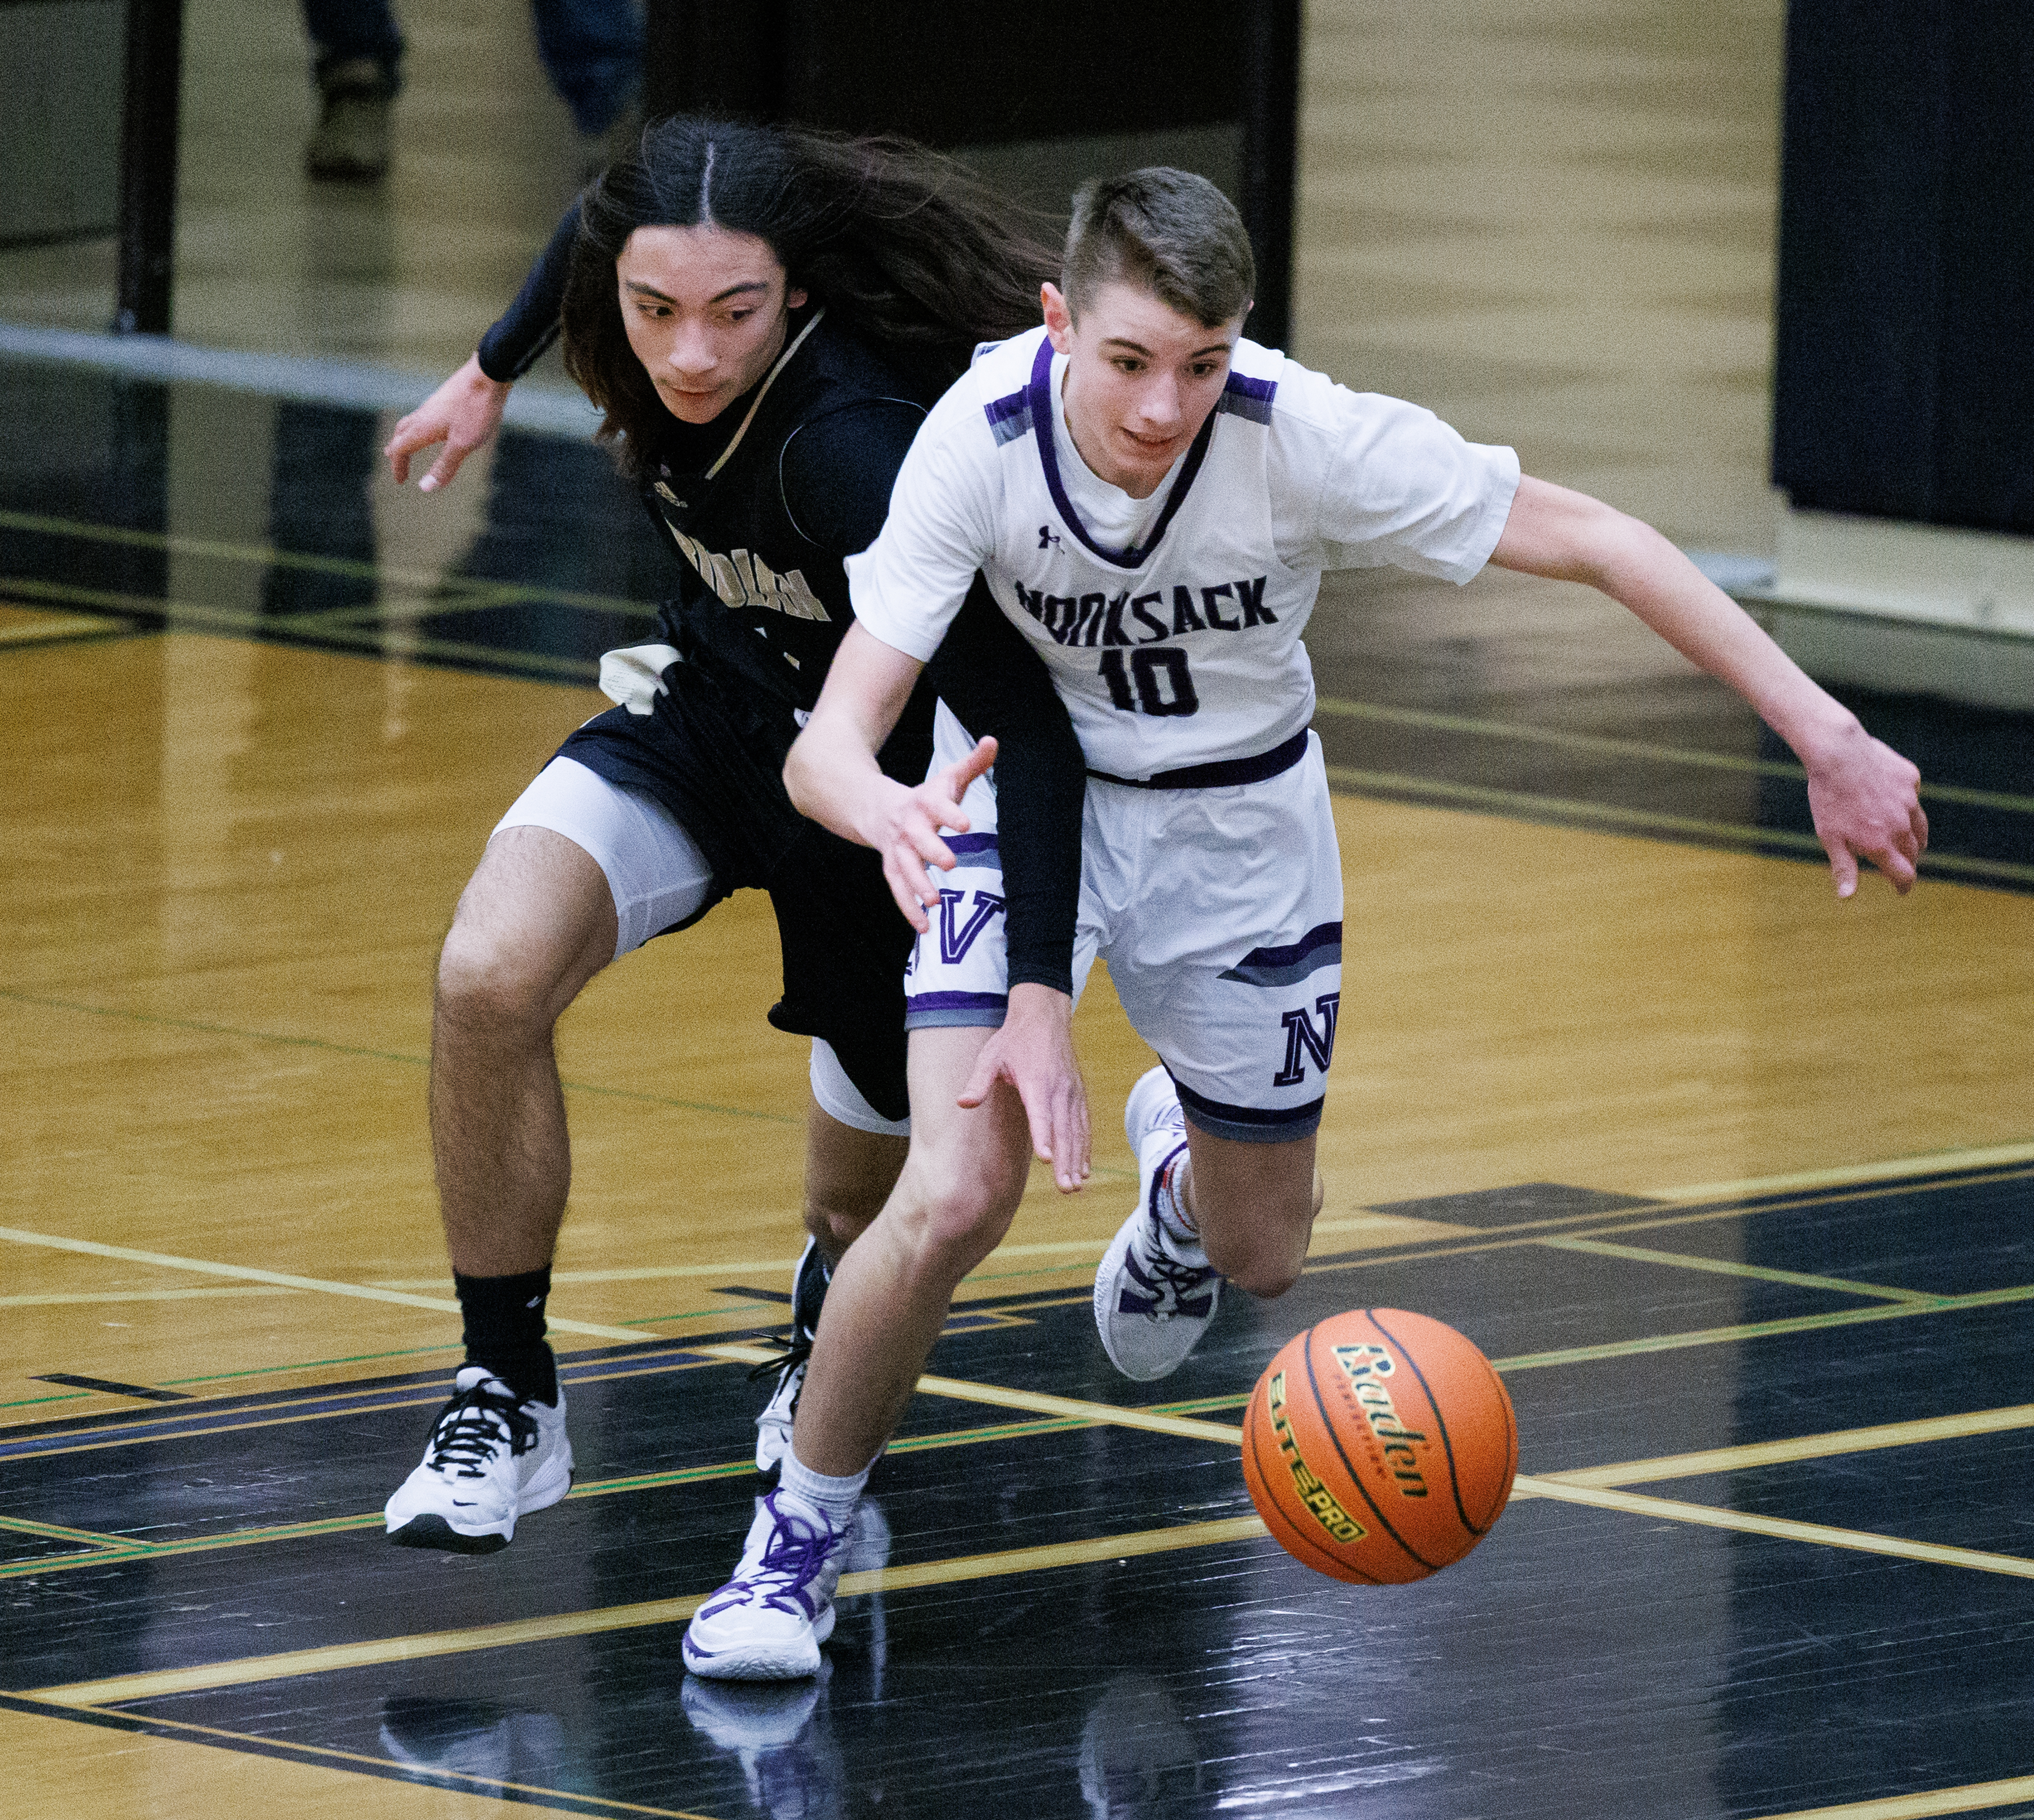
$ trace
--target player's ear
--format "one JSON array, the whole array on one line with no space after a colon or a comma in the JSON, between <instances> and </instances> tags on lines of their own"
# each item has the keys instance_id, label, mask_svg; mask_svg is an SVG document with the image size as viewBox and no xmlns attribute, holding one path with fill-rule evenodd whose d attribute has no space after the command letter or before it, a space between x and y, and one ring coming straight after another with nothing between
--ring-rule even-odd
<instances>
[{"instance_id":1,"label":"player's ear","mask_svg":"<svg viewBox=\"0 0 2034 1820\"><path fill-rule=\"evenodd\" d=\"M789 310L796 310L804 307L808 301L808 292L803 288L793 287L787 289L786 295L786 307Z\"/></svg>"},{"instance_id":2,"label":"player's ear","mask_svg":"<svg viewBox=\"0 0 2034 1820\"><path fill-rule=\"evenodd\" d=\"M1041 293L1044 320L1054 351L1063 355L1070 354L1073 323L1070 306L1059 287L1049 281L1042 283Z\"/></svg>"}]
</instances>

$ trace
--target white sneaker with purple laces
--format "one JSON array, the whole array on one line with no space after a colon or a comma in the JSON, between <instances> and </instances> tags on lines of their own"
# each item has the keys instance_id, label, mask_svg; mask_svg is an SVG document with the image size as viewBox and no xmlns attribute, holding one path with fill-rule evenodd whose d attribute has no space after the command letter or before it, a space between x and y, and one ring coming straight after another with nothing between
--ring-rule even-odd
<instances>
[{"instance_id":1,"label":"white sneaker with purple laces","mask_svg":"<svg viewBox=\"0 0 2034 1820\"><path fill-rule=\"evenodd\" d=\"M820 1647L835 1627L835 1594L852 1530L835 1528L826 1516L779 1489L756 1499L756 1513L735 1576L696 1609L682 1641L682 1657L690 1672L710 1679L791 1680L818 1672Z\"/></svg>"},{"instance_id":2,"label":"white sneaker with purple laces","mask_svg":"<svg viewBox=\"0 0 2034 1820\"><path fill-rule=\"evenodd\" d=\"M1134 1086L1125 1106L1125 1134L1139 1158L1140 1191L1138 1205L1116 1233L1097 1270L1094 1297L1094 1319L1105 1350L1119 1372L1135 1381L1151 1381L1171 1374L1190 1354L1215 1314L1223 1280L1199 1244L1177 1238L1165 1227L1158 1211L1158 1195L1167 1169L1187 1149L1185 1118L1169 1076L1161 1065L1148 1071Z\"/></svg>"}]
</instances>

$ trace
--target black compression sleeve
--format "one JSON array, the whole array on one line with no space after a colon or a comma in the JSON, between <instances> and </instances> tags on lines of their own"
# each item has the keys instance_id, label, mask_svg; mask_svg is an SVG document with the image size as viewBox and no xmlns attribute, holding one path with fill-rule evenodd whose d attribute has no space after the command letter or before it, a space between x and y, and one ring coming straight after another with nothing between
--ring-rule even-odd
<instances>
[{"instance_id":1,"label":"black compression sleeve","mask_svg":"<svg viewBox=\"0 0 2034 1820\"><path fill-rule=\"evenodd\" d=\"M1003 860L1010 985L1036 982L1070 994L1080 878L1080 849L1086 776L1083 755L1044 665L997 606L980 576L928 668L928 676L963 726L977 737L992 734L1000 741L996 769L1000 849Z\"/></svg>"},{"instance_id":2,"label":"black compression sleeve","mask_svg":"<svg viewBox=\"0 0 2034 1820\"><path fill-rule=\"evenodd\" d=\"M489 329L480 342L477 356L482 372L490 379L502 384L520 377L553 343L559 332L572 249L580 223L577 201L569 208L507 311Z\"/></svg>"}]
</instances>

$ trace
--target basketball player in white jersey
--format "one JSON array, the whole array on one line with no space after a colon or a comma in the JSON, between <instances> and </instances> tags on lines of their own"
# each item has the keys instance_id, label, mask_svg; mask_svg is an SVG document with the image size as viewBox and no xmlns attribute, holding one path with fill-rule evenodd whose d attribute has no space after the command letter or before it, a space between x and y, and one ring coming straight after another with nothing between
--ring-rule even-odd
<instances>
[{"instance_id":1,"label":"basketball player in white jersey","mask_svg":"<svg viewBox=\"0 0 2034 1820\"><path fill-rule=\"evenodd\" d=\"M1126 1375L1150 1380L1176 1368L1209 1323L1225 1281L1275 1297L1297 1279L1319 1203L1314 1144L1339 1011L1342 880L1302 635L1325 569L1388 565L1465 583L1486 565L1595 584L1744 696L1800 756L1840 896L1855 890L1859 854L1907 891L1927 835L1913 765L1871 737L1661 535L1596 500L1522 475L1510 448L1473 445L1418 407L1351 392L1241 336L1255 276L1241 221L1213 185L1176 171L1150 171L1086 186L1076 200L1062 285L1043 287L1044 328L984 350L918 430L876 543L847 564L855 615L786 775L801 811L883 853L893 894L921 933L906 981L914 1124L911 1160L883 1214L835 1274L797 1414L777 1517L760 1516L736 1578L694 1618L685 1660L704 1674L794 1675L816 1669L843 1536L868 1469L899 1418L961 1275L1000 1240L1027 1158L1022 1120L954 1103L1004 1007L989 741L975 748L946 716L940 769L914 791L882 776L873 757L977 572L1044 659L1068 707L1090 768L1075 981L1101 955L1133 1025L1161 1059L1131 1094L1125 1127L1140 1164L1140 1197L1098 1271L1094 1313L1105 1348Z\"/></svg>"}]
</instances>

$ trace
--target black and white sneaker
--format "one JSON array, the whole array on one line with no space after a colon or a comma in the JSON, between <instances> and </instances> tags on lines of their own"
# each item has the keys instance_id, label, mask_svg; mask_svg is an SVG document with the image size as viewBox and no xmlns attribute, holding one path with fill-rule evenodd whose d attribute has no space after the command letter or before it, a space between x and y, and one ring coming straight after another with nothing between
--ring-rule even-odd
<instances>
[{"instance_id":1,"label":"black and white sneaker","mask_svg":"<svg viewBox=\"0 0 2034 1820\"><path fill-rule=\"evenodd\" d=\"M1166 1173L1188 1150L1184 1116L1170 1076L1161 1065L1150 1071L1135 1085L1126 1106L1125 1134L1139 1161L1139 1203L1120 1227L1098 1267L1094 1293L1094 1320L1105 1352L1120 1374L1135 1381L1150 1382L1169 1375L1184 1363L1215 1315L1224 1280L1198 1243L1177 1238L1167 1229L1158 1211L1158 1195Z\"/></svg>"},{"instance_id":2,"label":"black and white sneaker","mask_svg":"<svg viewBox=\"0 0 2034 1820\"><path fill-rule=\"evenodd\" d=\"M561 1387L555 1407L533 1400L520 1402L508 1387L482 1366L467 1364L456 1373L454 1394L435 1421L422 1461L388 1502L385 1514L388 1539L400 1545L475 1553L491 1553L508 1544L519 1517L548 1507L565 1498L572 1481L573 1458L565 1427L565 1398Z\"/></svg>"},{"instance_id":3,"label":"black and white sneaker","mask_svg":"<svg viewBox=\"0 0 2034 1820\"><path fill-rule=\"evenodd\" d=\"M830 1270L815 1240L809 1237L794 1272L792 1328L784 1356L756 1368L752 1377L775 1373L773 1393L756 1419L756 1465L759 1473L776 1473L790 1446L792 1428L830 1278Z\"/></svg>"}]
</instances>

